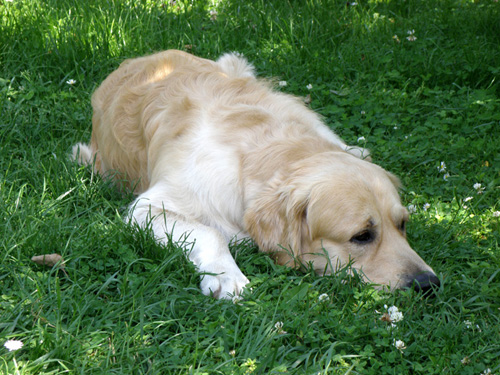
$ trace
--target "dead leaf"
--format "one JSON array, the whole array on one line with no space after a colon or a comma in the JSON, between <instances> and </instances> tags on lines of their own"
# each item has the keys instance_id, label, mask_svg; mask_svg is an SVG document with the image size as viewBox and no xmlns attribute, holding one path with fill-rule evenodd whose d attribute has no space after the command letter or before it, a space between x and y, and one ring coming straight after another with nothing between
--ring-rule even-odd
<instances>
[{"instance_id":1,"label":"dead leaf","mask_svg":"<svg viewBox=\"0 0 500 375\"><path fill-rule=\"evenodd\" d=\"M392 322L390 315L388 313L384 313L380 319L380 320L390 323Z\"/></svg>"},{"instance_id":2,"label":"dead leaf","mask_svg":"<svg viewBox=\"0 0 500 375\"><path fill-rule=\"evenodd\" d=\"M64 266L64 260L62 256L58 254L54 253L52 254L48 254L36 256L34 256L30 259L34 262L40 265L51 267L59 263L61 268L65 267Z\"/></svg>"}]
</instances>

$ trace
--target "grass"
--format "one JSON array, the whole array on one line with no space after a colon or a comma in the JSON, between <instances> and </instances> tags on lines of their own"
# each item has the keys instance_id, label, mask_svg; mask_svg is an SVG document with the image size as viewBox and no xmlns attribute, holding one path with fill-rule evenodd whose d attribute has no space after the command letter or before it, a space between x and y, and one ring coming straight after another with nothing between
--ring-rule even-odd
<instances>
[{"instance_id":1,"label":"grass","mask_svg":"<svg viewBox=\"0 0 500 375\"><path fill-rule=\"evenodd\" d=\"M120 0L98 1L49 0L1 1L0 7L0 344L9 339L22 340L24 348L11 352L0 346L0 374L481 374L500 373L500 218L500 84L500 4L494 0L362 1L356 4L330 0L288 1L182 1ZM109 183L68 161L71 144L90 138L90 93L123 59L169 48L188 50L202 57L215 58L225 51L242 51L263 76L273 76L288 83L279 89L301 96L310 95L310 104L350 144L366 144L379 164L401 177L403 202L415 209L408 229L410 243L443 279L438 295L431 300L409 291L392 294L377 292L342 270L335 276L322 278L277 266L249 242L231 248L243 272L250 278L252 289L239 304L204 297L198 289L199 276L183 255L182 245L172 244L165 248L156 245L148 232L130 230L121 218L132 197L119 195ZM65 269L41 267L29 261L32 256L57 252L65 258ZM380 317L393 304L403 312L405 318L392 329ZM405 349L396 349L394 340L404 340ZM412 29L417 40L407 40Z\"/></svg>"}]
</instances>

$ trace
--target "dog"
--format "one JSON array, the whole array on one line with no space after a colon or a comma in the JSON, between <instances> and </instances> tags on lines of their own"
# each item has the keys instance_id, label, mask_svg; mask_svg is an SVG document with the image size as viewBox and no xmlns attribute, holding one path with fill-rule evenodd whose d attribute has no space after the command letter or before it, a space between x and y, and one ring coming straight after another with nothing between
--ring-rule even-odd
<instances>
[{"instance_id":1,"label":"dog","mask_svg":"<svg viewBox=\"0 0 500 375\"><path fill-rule=\"evenodd\" d=\"M220 299L238 296L249 281L239 268L229 250L229 243L249 237L258 245L259 249L272 255L278 264L294 267L310 266L320 275L330 274L349 263L370 283L391 289L414 287L424 290L433 289L440 283L433 271L408 244L404 230L409 216L398 195L399 181L395 176L374 164L364 149L347 145L299 98L274 90L270 81L257 78L253 67L241 54L227 53L214 62L178 50L168 50L148 56L126 60L104 80L92 96L93 125L90 145L80 143L73 146L73 158L83 164L91 165L99 174L113 178L119 188L132 190L138 196L130 207L128 220L143 227L151 227L157 242L179 241L188 236L194 243L187 255L201 274L201 291Z\"/></svg>"}]
</instances>

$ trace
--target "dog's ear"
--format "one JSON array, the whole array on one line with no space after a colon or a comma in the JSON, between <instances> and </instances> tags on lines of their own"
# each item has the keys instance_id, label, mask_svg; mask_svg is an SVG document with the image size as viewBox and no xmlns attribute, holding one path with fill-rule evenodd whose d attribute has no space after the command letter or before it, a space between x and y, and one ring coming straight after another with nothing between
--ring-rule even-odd
<instances>
[{"instance_id":1,"label":"dog's ear","mask_svg":"<svg viewBox=\"0 0 500 375\"><path fill-rule=\"evenodd\" d=\"M307 208L309 201L308 192L302 192L290 185L278 188L268 188L247 210L244 217L247 231L262 251L269 252L273 254L278 264L285 264L297 268L300 264L300 255L308 246L310 233L307 221Z\"/></svg>"},{"instance_id":2,"label":"dog's ear","mask_svg":"<svg viewBox=\"0 0 500 375\"><path fill-rule=\"evenodd\" d=\"M385 171L389 179L398 191L402 189L402 184L399 178L390 172L386 171Z\"/></svg>"}]
</instances>

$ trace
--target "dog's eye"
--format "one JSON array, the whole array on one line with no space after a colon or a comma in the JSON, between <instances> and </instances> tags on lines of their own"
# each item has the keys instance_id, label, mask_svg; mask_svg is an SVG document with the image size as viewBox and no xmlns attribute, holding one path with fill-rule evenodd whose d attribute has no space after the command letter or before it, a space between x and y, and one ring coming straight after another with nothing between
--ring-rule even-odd
<instances>
[{"instance_id":1,"label":"dog's eye","mask_svg":"<svg viewBox=\"0 0 500 375\"><path fill-rule=\"evenodd\" d=\"M368 230L365 230L361 232L352 237L350 241L359 244L367 244L373 241L374 237L373 233L372 232Z\"/></svg>"}]
</instances>

